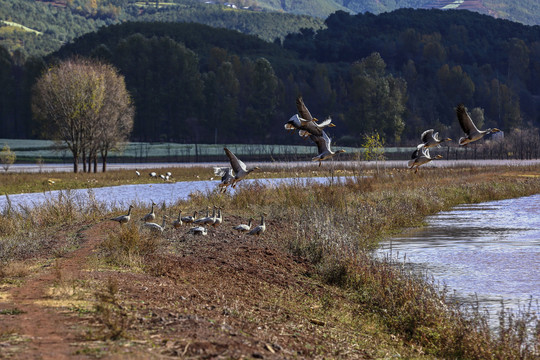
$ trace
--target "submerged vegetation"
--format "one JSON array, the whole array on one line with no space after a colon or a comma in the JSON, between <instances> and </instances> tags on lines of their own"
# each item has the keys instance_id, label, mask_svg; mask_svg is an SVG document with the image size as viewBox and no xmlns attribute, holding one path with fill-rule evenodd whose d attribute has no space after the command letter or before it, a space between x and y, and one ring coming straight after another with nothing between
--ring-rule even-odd
<instances>
[{"instance_id":1,"label":"submerged vegetation","mask_svg":"<svg viewBox=\"0 0 540 360\"><path fill-rule=\"evenodd\" d=\"M268 231L252 245L253 257L259 247L264 254L282 251L307 264L301 279L317 284L333 296L309 295L320 300L325 311L318 312L319 305L293 301L290 291L273 293L271 306L280 313L303 318L321 328L322 334L341 339L340 346L363 347L367 355L380 345L386 353L400 353L407 357L484 359L488 358L527 359L537 357L539 349L538 319L534 313L515 314L501 313L500 329L491 330L481 309L461 307L449 301L443 289L439 289L428 280L411 274L387 260L375 259L371 253L378 241L407 227L421 226L425 216L462 204L522 196L540 193L539 167L521 167L426 169L415 175L411 171L388 170L365 177L362 169L353 169L355 176L337 179L332 185L282 185L276 188L268 188L257 185L244 185L233 195L216 192L192 194L191 198L168 207L161 206L160 211L173 216L181 209L204 209L208 204L223 207L227 223L259 213L266 213L270 222ZM133 223L125 227L111 226L107 235L91 239L99 243L96 253L86 260L93 269L107 269L109 279L97 285L87 284L88 292L94 291L98 300L91 312L101 327L100 337L114 340L144 336L129 331L135 328L136 307L126 307L128 294L119 290L123 277L141 272L148 275L147 283L172 278L178 286L189 280L167 269L168 260L189 256L210 241L225 254L224 248L231 247L238 251L247 244L224 234L191 242L170 228L164 236L147 233ZM120 208L109 214L96 202L73 198L67 193L41 207L20 209L3 208L0 220L0 283L24 281L29 272L21 269L62 255L81 245L80 231L124 211ZM253 293L265 292L262 277L248 292L235 298L218 300L226 304L234 302L234 310L223 308L236 319L243 319ZM312 353L332 357L332 344L327 344ZM137 220L148 210L137 203L133 215ZM201 274L196 286L201 292L210 280ZM257 276L270 272L266 261L257 265L263 269ZM265 327L270 318L258 317L257 325ZM220 254L210 256L205 253L202 259L209 261ZM353 341L347 334L351 331L356 334ZM178 271L188 271L190 264ZM326 329L327 321L335 325ZM395 342L385 340L389 335Z\"/></svg>"}]
</instances>

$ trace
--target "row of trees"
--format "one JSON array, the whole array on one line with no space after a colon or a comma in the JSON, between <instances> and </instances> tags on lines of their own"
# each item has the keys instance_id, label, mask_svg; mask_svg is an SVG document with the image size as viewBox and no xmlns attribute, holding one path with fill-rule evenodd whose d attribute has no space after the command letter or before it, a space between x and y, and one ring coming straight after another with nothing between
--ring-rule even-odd
<instances>
[{"instance_id":1,"label":"row of trees","mask_svg":"<svg viewBox=\"0 0 540 360\"><path fill-rule=\"evenodd\" d=\"M540 92L540 57L536 57L538 29L466 12L405 10L378 16L337 13L327 19L327 29L316 33L310 30L288 37L282 46L232 31L195 24L165 23L130 23L111 26L81 37L48 58L28 61L22 65L6 52L0 52L0 79L4 85L0 90L0 129L5 137L37 137L35 121L25 109L30 108L30 89L47 64L78 55L96 59L115 66L124 77L136 110L131 140L219 143L300 143L298 137L284 136L282 125L296 110L293 99L302 94L311 112L320 118L330 115L338 126L330 130L336 145L360 145L363 135L377 131L388 145L416 145L420 132L431 127L451 138L459 138L461 132L453 109L461 101L482 119L486 127L501 127L508 135L513 129L531 125L538 128L540 110L536 98ZM489 34L482 28L491 28Z\"/></svg>"},{"instance_id":2,"label":"row of trees","mask_svg":"<svg viewBox=\"0 0 540 360\"><path fill-rule=\"evenodd\" d=\"M35 86L32 105L35 117L40 121L44 134L65 144L73 154L73 160L74 172L78 172L80 158L83 162L83 171L90 171L92 162L96 173L98 154L102 157L103 171L106 171L107 156L109 151L113 149L120 143L127 140L132 130L134 109L129 95L125 86L123 77L110 65L82 58L73 58L65 61L51 68L40 77Z\"/></svg>"}]
</instances>

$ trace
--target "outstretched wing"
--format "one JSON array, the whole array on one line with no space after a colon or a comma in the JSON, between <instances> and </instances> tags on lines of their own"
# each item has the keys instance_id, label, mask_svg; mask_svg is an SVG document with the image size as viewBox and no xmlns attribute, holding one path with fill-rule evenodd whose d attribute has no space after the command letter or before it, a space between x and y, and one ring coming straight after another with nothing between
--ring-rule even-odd
<instances>
[{"instance_id":1,"label":"outstretched wing","mask_svg":"<svg viewBox=\"0 0 540 360\"><path fill-rule=\"evenodd\" d=\"M433 135L434 129L431 129L424 131L421 136L421 141L424 143L428 143L431 138L433 138Z\"/></svg>"},{"instance_id":2,"label":"outstretched wing","mask_svg":"<svg viewBox=\"0 0 540 360\"><path fill-rule=\"evenodd\" d=\"M314 119L313 118L303 101L303 100L302 96L298 96L296 100L296 104L299 117L304 119L308 121L312 121Z\"/></svg>"},{"instance_id":3,"label":"outstretched wing","mask_svg":"<svg viewBox=\"0 0 540 360\"><path fill-rule=\"evenodd\" d=\"M310 139L315 143L318 149L318 154L321 154L325 152L330 150L331 140L328 136L323 130L321 136L314 135L310 135Z\"/></svg>"},{"instance_id":4,"label":"outstretched wing","mask_svg":"<svg viewBox=\"0 0 540 360\"><path fill-rule=\"evenodd\" d=\"M467 112L464 105L460 103L456 109L456 113L461 127L464 132L468 135L472 133L480 131L478 129L473 122L471 118Z\"/></svg>"},{"instance_id":5,"label":"outstretched wing","mask_svg":"<svg viewBox=\"0 0 540 360\"><path fill-rule=\"evenodd\" d=\"M246 165L235 156L229 149L225 148L224 149L225 152L228 157L232 167L235 173L239 173L241 171L246 171Z\"/></svg>"},{"instance_id":6,"label":"outstretched wing","mask_svg":"<svg viewBox=\"0 0 540 360\"><path fill-rule=\"evenodd\" d=\"M232 171L233 170L229 167L214 167L214 173L216 176L220 176L222 182L226 181L229 177L233 176Z\"/></svg>"},{"instance_id":7,"label":"outstretched wing","mask_svg":"<svg viewBox=\"0 0 540 360\"><path fill-rule=\"evenodd\" d=\"M413 153L411 157L411 159L416 159L416 158L420 157L421 153L422 150L423 152L424 146L423 142L422 144L417 145L417 148Z\"/></svg>"}]
</instances>

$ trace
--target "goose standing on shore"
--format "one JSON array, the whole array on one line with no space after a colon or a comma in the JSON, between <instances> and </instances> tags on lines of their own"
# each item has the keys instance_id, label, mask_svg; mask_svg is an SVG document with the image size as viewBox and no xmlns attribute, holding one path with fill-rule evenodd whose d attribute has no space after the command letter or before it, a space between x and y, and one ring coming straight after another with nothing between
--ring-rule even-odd
<instances>
[{"instance_id":1,"label":"goose standing on shore","mask_svg":"<svg viewBox=\"0 0 540 360\"><path fill-rule=\"evenodd\" d=\"M261 223L250 231L249 231L248 235L255 235L259 236L266 231L266 225L264 220L266 214L262 214L261 217Z\"/></svg>"},{"instance_id":2,"label":"goose standing on shore","mask_svg":"<svg viewBox=\"0 0 540 360\"><path fill-rule=\"evenodd\" d=\"M214 206L212 216L208 216L202 220L202 225L206 226L209 225L213 225L216 220L217 214L216 210L216 206Z\"/></svg>"},{"instance_id":3,"label":"goose standing on shore","mask_svg":"<svg viewBox=\"0 0 540 360\"><path fill-rule=\"evenodd\" d=\"M149 222L145 222L143 225L143 227L151 230L152 231L157 231L163 233L163 232L165 228L167 215L163 215L163 218L162 225L160 225L156 223Z\"/></svg>"},{"instance_id":4,"label":"goose standing on shore","mask_svg":"<svg viewBox=\"0 0 540 360\"><path fill-rule=\"evenodd\" d=\"M192 223L196 225L200 225L205 223L206 220L210 217L209 215L209 211L210 207L207 207L206 214L206 215L207 216L195 219L194 219Z\"/></svg>"},{"instance_id":5,"label":"goose standing on shore","mask_svg":"<svg viewBox=\"0 0 540 360\"><path fill-rule=\"evenodd\" d=\"M176 229L180 228L183 224L182 217L181 219L182 210L179 210L178 216L176 220L172 222L173 227Z\"/></svg>"},{"instance_id":6,"label":"goose standing on shore","mask_svg":"<svg viewBox=\"0 0 540 360\"><path fill-rule=\"evenodd\" d=\"M152 204L151 211L142 218L140 219L145 222L149 222L155 219L156 216L154 210L154 206L156 205L152 200Z\"/></svg>"},{"instance_id":7,"label":"goose standing on shore","mask_svg":"<svg viewBox=\"0 0 540 360\"><path fill-rule=\"evenodd\" d=\"M434 129L431 129L424 131L421 136L421 140L424 145L426 148L435 147L440 147L440 144L446 141L451 141L451 139L450 138L446 138L442 139L439 137L439 133L437 132L434 133Z\"/></svg>"},{"instance_id":8,"label":"goose standing on shore","mask_svg":"<svg viewBox=\"0 0 540 360\"><path fill-rule=\"evenodd\" d=\"M233 229L238 231L242 233L248 232L251 229L253 218L250 218L248 222L248 224L241 224L233 227Z\"/></svg>"},{"instance_id":9,"label":"goose standing on shore","mask_svg":"<svg viewBox=\"0 0 540 360\"><path fill-rule=\"evenodd\" d=\"M419 166L420 166L429 162L436 159L440 159L443 157L440 155L436 155L435 157L431 157L429 153L429 149L422 144L419 144L416 149L413 153L408 163L408 167L411 168L416 167L415 172L417 174Z\"/></svg>"},{"instance_id":10,"label":"goose standing on shore","mask_svg":"<svg viewBox=\"0 0 540 360\"><path fill-rule=\"evenodd\" d=\"M196 218L198 212L196 211L195 210L193 216L186 216L181 218L181 221L185 223L193 223L193 222Z\"/></svg>"},{"instance_id":11,"label":"goose standing on shore","mask_svg":"<svg viewBox=\"0 0 540 360\"><path fill-rule=\"evenodd\" d=\"M478 140L482 138L486 135L492 133L500 132L499 128L490 128L482 131L478 129L467 112L465 107L463 104L459 104L456 110L457 117L461 127L464 132L465 132L466 136L459 139L459 145L463 146Z\"/></svg>"},{"instance_id":12,"label":"goose standing on shore","mask_svg":"<svg viewBox=\"0 0 540 360\"><path fill-rule=\"evenodd\" d=\"M212 225L214 228L222 224L223 220L222 213L222 211L221 207L218 207L218 213L216 217L214 223L213 221Z\"/></svg>"},{"instance_id":13,"label":"goose standing on shore","mask_svg":"<svg viewBox=\"0 0 540 360\"><path fill-rule=\"evenodd\" d=\"M238 182L248 176L252 171L260 169L256 167L248 169L244 163L240 160L228 149L224 147L224 150L230 162L235 175L231 185L234 189Z\"/></svg>"},{"instance_id":14,"label":"goose standing on shore","mask_svg":"<svg viewBox=\"0 0 540 360\"><path fill-rule=\"evenodd\" d=\"M135 206L131 205L130 204L128 211L129 212L125 215L123 215L113 218L110 219L110 220L119 222L121 226L126 223L130 221L130 217L132 209Z\"/></svg>"},{"instance_id":15,"label":"goose standing on shore","mask_svg":"<svg viewBox=\"0 0 540 360\"><path fill-rule=\"evenodd\" d=\"M201 226L196 226L198 227L193 227L187 232L193 235L201 235L206 236L207 234L207 230L205 227Z\"/></svg>"}]
</instances>

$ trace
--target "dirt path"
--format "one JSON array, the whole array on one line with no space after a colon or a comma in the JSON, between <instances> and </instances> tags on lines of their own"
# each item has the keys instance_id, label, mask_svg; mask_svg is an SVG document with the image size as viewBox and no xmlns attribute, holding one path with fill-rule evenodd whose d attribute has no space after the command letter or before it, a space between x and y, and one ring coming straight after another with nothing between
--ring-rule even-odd
<instances>
[{"instance_id":1,"label":"dirt path","mask_svg":"<svg viewBox=\"0 0 540 360\"><path fill-rule=\"evenodd\" d=\"M21 313L10 315L5 315L1 318L0 327L0 334L14 333L18 339L19 345L12 354L13 358L36 359L54 359L79 358L73 356L74 348L71 343L82 340L82 335L73 330L73 326L78 322L77 318L64 313L57 308L46 304L52 299L48 290L68 273L70 277L77 278L85 267L86 259L101 241L102 227L111 224L100 223L85 230L81 229L78 234L80 241L79 247L75 250L58 259L53 265L42 269L37 273L28 278L22 286L10 288L5 296L6 301L0 303L0 309L5 311L14 310ZM0 359L7 354L2 355L0 346Z\"/></svg>"},{"instance_id":2,"label":"dirt path","mask_svg":"<svg viewBox=\"0 0 540 360\"><path fill-rule=\"evenodd\" d=\"M391 337L374 332L375 327L366 318L359 316L362 307L337 288L322 284L312 277L315 268L306 260L292 255L275 245L281 232L288 232L287 225L273 220L267 220L268 231L261 237L240 235L232 230L232 225L244 220L236 216L229 216L221 227L209 229L209 235L204 237L189 235L186 227L179 230L169 229L162 236L164 249L144 258L144 267L130 267L94 266L92 253L107 236L118 230L118 223L104 222L86 227L78 225L76 229L79 247L26 278L22 285L0 288L0 359L153 359L171 358L194 359L246 359L253 358L276 359L290 358L307 359L359 359L384 357L389 343L395 343ZM114 305L109 312L100 310L95 295L104 291L110 283L116 284ZM60 297L57 292L64 284L78 284L84 289L85 304L71 305L82 297L77 293ZM114 326L122 330L122 337L109 336Z\"/></svg>"}]
</instances>

